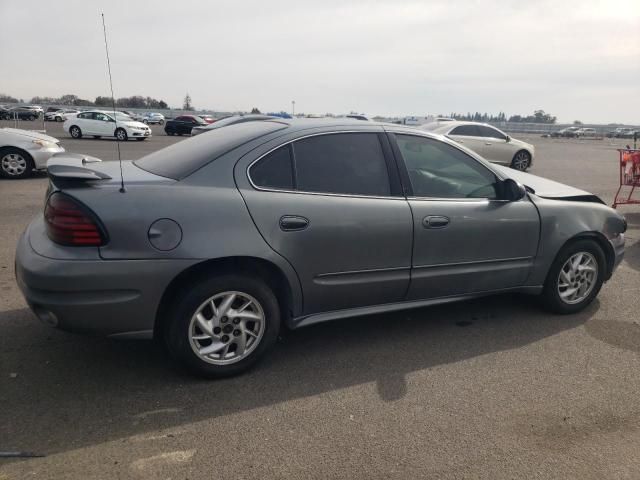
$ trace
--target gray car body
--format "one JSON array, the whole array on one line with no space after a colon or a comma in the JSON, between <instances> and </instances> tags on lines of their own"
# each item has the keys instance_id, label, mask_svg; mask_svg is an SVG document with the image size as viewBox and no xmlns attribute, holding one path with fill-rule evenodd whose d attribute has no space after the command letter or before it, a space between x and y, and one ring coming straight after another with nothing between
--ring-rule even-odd
<instances>
[{"instance_id":1,"label":"gray car body","mask_svg":"<svg viewBox=\"0 0 640 480\"><path fill-rule=\"evenodd\" d=\"M270 120L230 126L227 133L247 131L246 139L227 150L219 134L200 135L157 153L179 159L211 155L206 163L180 179L166 178L141 169L132 162L122 162L126 193L121 193L118 162L91 163L91 159L69 157L50 160L51 191L61 190L87 205L105 226L110 240L104 247L65 247L52 242L46 234L43 216L36 218L23 233L16 252L16 279L30 307L43 321L63 329L127 337L149 337L157 332L176 293L199 275L234 269L258 275L277 293L287 325L292 328L328 320L436 304L507 291L540 293L550 266L563 245L578 236L596 239L607 255L607 279L623 257L625 220L589 193L528 174L493 165L444 137L401 126L340 119L336 120ZM374 132L388 139L397 133L433 138L459 148L494 172L499 179L511 177L530 187L530 193L518 201L474 199L427 199L401 195L392 198L266 190L253 186L248 168L264 155L282 145L309 136L346 132ZM454 227L432 248L421 248L422 216L448 215ZM179 225L179 232L164 232L181 240L178 246L166 252L150 245L150 229L158 219L170 219ZM309 218L310 228L300 232L283 232L277 227L282 216L293 215Z\"/></svg>"}]
</instances>

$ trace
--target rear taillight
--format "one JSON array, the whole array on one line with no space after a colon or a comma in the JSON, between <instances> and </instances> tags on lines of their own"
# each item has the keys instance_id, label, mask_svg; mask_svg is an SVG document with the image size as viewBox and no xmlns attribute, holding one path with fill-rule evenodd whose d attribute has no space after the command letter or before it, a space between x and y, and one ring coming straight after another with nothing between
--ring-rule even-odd
<instances>
[{"instance_id":1,"label":"rear taillight","mask_svg":"<svg viewBox=\"0 0 640 480\"><path fill-rule=\"evenodd\" d=\"M47 233L50 239L59 244L69 246L100 246L106 244L106 235L93 213L78 201L64 194L57 192L49 196L45 209L44 215Z\"/></svg>"}]
</instances>

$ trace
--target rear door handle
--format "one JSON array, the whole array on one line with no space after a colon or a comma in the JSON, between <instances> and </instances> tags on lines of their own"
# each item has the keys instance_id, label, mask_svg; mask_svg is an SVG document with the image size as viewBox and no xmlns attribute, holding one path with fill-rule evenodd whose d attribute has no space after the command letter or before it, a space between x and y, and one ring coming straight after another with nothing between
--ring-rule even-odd
<instances>
[{"instance_id":1,"label":"rear door handle","mask_svg":"<svg viewBox=\"0 0 640 480\"><path fill-rule=\"evenodd\" d=\"M299 231L303 230L307 228L310 222L307 218L301 216L289 215L285 215L280 218L279 226L282 231Z\"/></svg>"},{"instance_id":2,"label":"rear door handle","mask_svg":"<svg viewBox=\"0 0 640 480\"><path fill-rule=\"evenodd\" d=\"M450 223L450 219L445 216L428 216L423 219L423 227L430 229L437 229L446 227Z\"/></svg>"}]
</instances>

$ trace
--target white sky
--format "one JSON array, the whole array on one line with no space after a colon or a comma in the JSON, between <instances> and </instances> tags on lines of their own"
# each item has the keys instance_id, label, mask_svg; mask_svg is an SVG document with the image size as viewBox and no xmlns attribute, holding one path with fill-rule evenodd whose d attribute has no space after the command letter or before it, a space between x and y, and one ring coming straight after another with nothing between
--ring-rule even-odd
<instances>
[{"instance_id":1,"label":"white sky","mask_svg":"<svg viewBox=\"0 0 640 480\"><path fill-rule=\"evenodd\" d=\"M161 99L178 108L188 90L196 107L223 110L248 110L255 106L264 111L291 110L291 100L296 100L296 111L314 113L359 111L368 114L440 114L475 112L529 114L539 107L565 121L640 123L640 0L501 0L389 0L385 1L287 0L128 0L0 0L0 92L27 100L34 96L57 96L69 93L92 99L109 93L100 12L106 15L116 98L138 94Z\"/></svg>"}]
</instances>

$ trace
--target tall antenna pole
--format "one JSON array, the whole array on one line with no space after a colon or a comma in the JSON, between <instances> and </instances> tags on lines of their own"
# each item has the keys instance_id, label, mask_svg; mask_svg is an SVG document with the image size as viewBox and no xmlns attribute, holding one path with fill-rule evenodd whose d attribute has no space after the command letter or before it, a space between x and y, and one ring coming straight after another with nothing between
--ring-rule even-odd
<instances>
[{"instance_id":1,"label":"tall antenna pole","mask_svg":"<svg viewBox=\"0 0 640 480\"><path fill-rule=\"evenodd\" d=\"M116 130L116 138L118 158L120 170L121 180L121 187L119 191L122 193L125 193L124 181L122 163L120 147L120 142L117 133L118 128L117 123L117 118L116 114L115 101L110 64L109 52L108 48L107 37L104 13L101 13L103 26L104 37L107 62L110 86L113 114Z\"/></svg>"}]
</instances>

